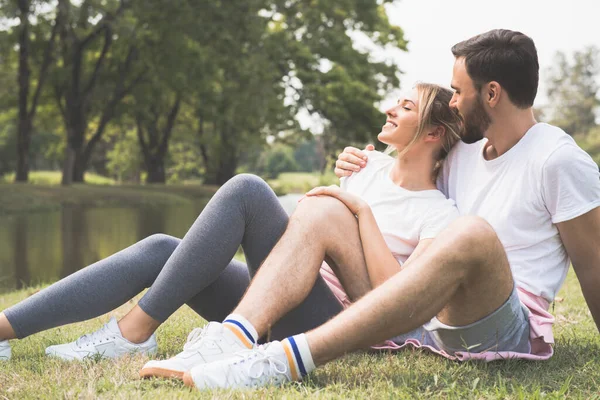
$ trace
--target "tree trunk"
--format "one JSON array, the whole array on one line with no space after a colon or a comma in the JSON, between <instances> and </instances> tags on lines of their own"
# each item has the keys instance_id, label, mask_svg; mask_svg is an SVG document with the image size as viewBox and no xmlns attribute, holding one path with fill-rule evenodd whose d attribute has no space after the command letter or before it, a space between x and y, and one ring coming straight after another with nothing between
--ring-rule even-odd
<instances>
[{"instance_id":1,"label":"tree trunk","mask_svg":"<svg viewBox=\"0 0 600 400\"><path fill-rule=\"evenodd\" d=\"M29 1L19 1L20 17L19 48L19 67L18 71L19 101L17 143L17 164L15 182L27 182L29 170L29 150L31 138L31 122L28 110L28 101L30 81L29 54Z\"/></svg>"},{"instance_id":2,"label":"tree trunk","mask_svg":"<svg viewBox=\"0 0 600 400\"><path fill-rule=\"evenodd\" d=\"M212 162L204 167L206 167L204 178L204 184L211 185L221 185L225 183L235 175L237 167L238 161L235 148L220 146L219 153L215 157L211 157Z\"/></svg>"},{"instance_id":3,"label":"tree trunk","mask_svg":"<svg viewBox=\"0 0 600 400\"><path fill-rule=\"evenodd\" d=\"M65 156L63 164L62 177L61 185L65 186L70 185L73 181L73 175L75 159L75 152L68 143L65 149Z\"/></svg>"},{"instance_id":4,"label":"tree trunk","mask_svg":"<svg viewBox=\"0 0 600 400\"><path fill-rule=\"evenodd\" d=\"M146 179L146 183L159 183L163 184L166 182L166 178L164 164L164 158L159 159L154 157L146 160L145 164L146 164L147 175Z\"/></svg>"},{"instance_id":5,"label":"tree trunk","mask_svg":"<svg viewBox=\"0 0 600 400\"><path fill-rule=\"evenodd\" d=\"M180 107L182 97L178 94L174 103L170 110L164 128L160 129L159 124L160 114L155 114L154 118L150 120L144 119L141 115L136 118L138 139L143 155L147 173L146 183L166 183L166 177L164 165L169 146L169 142ZM146 140L146 133L148 137Z\"/></svg>"},{"instance_id":6,"label":"tree trunk","mask_svg":"<svg viewBox=\"0 0 600 400\"><path fill-rule=\"evenodd\" d=\"M228 151L225 155L224 159L222 159L217 172L216 183L221 186L234 176L237 168L237 158L234 152L229 153Z\"/></svg>"},{"instance_id":7,"label":"tree trunk","mask_svg":"<svg viewBox=\"0 0 600 400\"><path fill-rule=\"evenodd\" d=\"M75 150L75 157L73 165L73 169L72 182L75 183L84 183L85 172L87 169L87 165L89 160L87 160L84 152L80 150L80 151Z\"/></svg>"},{"instance_id":8,"label":"tree trunk","mask_svg":"<svg viewBox=\"0 0 600 400\"><path fill-rule=\"evenodd\" d=\"M29 170L29 151L31 140L31 126L28 120L23 120L19 119L19 124L17 140L17 164L16 169L15 182L28 182Z\"/></svg>"}]
</instances>

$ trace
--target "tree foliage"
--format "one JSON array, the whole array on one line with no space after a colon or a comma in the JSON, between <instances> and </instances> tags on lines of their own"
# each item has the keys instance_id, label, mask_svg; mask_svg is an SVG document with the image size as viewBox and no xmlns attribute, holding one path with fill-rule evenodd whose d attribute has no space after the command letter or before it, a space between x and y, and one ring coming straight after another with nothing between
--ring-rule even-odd
<instances>
[{"instance_id":1,"label":"tree foliage","mask_svg":"<svg viewBox=\"0 0 600 400\"><path fill-rule=\"evenodd\" d=\"M593 47L589 47L581 51L576 51L573 55L573 60L569 61L565 53L557 52L554 65L550 72L550 77L548 83L548 93L552 117L552 123L562 128L571 135L587 133L596 126L596 111L600 105L598 76L600 75L600 49Z\"/></svg>"},{"instance_id":2,"label":"tree foliage","mask_svg":"<svg viewBox=\"0 0 600 400\"><path fill-rule=\"evenodd\" d=\"M122 152L131 150L131 133L112 136L110 141L103 139L113 126L119 126L119 132L136 132L141 157L149 182L165 182L169 169L182 176L194 175L188 161L179 165L169 155L169 144L175 137L178 154L200 154L195 170L208 183L221 184L233 176L241 163L266 145L268 137L278 138L305 135L295 118L301 109L319 117L325 129L319 141L319 152L332 155L342 144L365 142L382 121L376 105L390 89L398 85L398 66L386 59L375 59L366 48L406 48L402 30L389 22L383 6L392 0L145 0L86 0L76 1L0 0L2 14L8 22L0 30L0 47L7 51L0 61L5 69L0 72L0 82L8 81L15 90L0 101L2 115L19 115L12 127L28 132L35 142L34 116L37 109L44 111L38 118L55 120L58 115L63 124L55 129L64 136L61 142L52 141L53 149L63 148L63 184L83 181L85 171L92 167L100 171L110 171L122 180L137 170L130 165L116 166L118 162L128 163ZM31 139L20 142L19 161L31 153ZM178 143L196 146L196 151L182 152ZM100 150L104 156L93 158Z\"/></svg>"}]
</instances>

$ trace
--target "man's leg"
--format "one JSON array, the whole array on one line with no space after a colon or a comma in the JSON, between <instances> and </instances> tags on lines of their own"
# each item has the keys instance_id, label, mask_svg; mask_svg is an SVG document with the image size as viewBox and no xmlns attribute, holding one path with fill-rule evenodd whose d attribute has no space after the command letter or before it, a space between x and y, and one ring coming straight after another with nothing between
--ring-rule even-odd
<instances>
[{"instance_id":1,"label":"man's leg","mask_svg":"<svg viewBox=\"0 0 600 400\"><path fill-rule=\"evenodd\" d=\"M264 335L273 324L298 305L308 296L318 277L321 264L325 258L331 260L331 266L352 300L356 300L371 290L356 219L343 203L333 198L332 197L307 198L302 201L290 219L287 229L256 275L243 299L233 313L243 315L256 329L259 336Z\"/></svg>"},{"instance_id":2,"label":"man's leg","mask_svg":"<svg viewBox=\"0 0 600 400\"><path fill-rule=\"evenodd\" d=\"M396 275L325 324L306 335L314 363L319 365L354 350L362 348L417 328L437 315L441 322L453 326L464 326L479 320L495 311L507 300L513 288L512 276L504 249L491 226L482 219L475 217L463 217L456 221L436 238L425 253Z\"/></svg>"},{"instance_id":3,"label":"man's leg","mask_svg":"<svg viewBox=\"0 0 600 400\"><path fill-rule=\"evenodd\" d=\"M437 315L441 322L451 326L464 326L480 320L496 311L506 302L513 290L512 276L503 247L490 225L478 217L465 217L456 221L431 244L426 252L397 274L367 294L350 307L319 327L307 333L289 337L280 342L271 342L266 348L254 350L261 353L264 365L259 375L250 374L246 362L257 363L255 353L249 353L243 362L228 360L196 367L184 375L184 383L201 389L264 386L267 382L278 383L300 379L317 366L351 351L366 347L398 335L412 331ZM288 239L281 241L268 258L236 311L250 319L260 329L284 312L307 292L306 284L315 276L311 264L304 262L305 270L287 259L318 262L312 251L322 256L334 239L322 236L331 224L302 225L306 220L290 224ZM261 317L247 306L255 302L262 304L266 317ZM335 237L340 242L348 242L348 234ZM271 363L285 364L286 368L270 368ZM265 290L272 290L272 296L265 296Z\"/></svg>"}]
</instances>

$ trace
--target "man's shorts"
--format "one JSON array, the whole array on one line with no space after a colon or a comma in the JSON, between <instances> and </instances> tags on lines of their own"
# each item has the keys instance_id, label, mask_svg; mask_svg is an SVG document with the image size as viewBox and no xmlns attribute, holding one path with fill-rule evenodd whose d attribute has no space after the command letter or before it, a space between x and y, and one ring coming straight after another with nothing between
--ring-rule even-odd
<instances>
[{"instance_id":1,"label":"man's shorts","mask_svg":"<svg viewBox=\"0 0 600 400\"><path fill-rule=\"evenodd\" d=\"M477 353L484 352L500 352L507 351L521 353L530 353L530 340L529 309L521 303L515 286L507 301L499 308L491 314L469 325L456 327L444 324L434 317L430 322L411 332L392 338L393 342L401 344L410 339L416 339L423 345L432 347L450 354L461 352Z\"/></svg>"}]
</instances>

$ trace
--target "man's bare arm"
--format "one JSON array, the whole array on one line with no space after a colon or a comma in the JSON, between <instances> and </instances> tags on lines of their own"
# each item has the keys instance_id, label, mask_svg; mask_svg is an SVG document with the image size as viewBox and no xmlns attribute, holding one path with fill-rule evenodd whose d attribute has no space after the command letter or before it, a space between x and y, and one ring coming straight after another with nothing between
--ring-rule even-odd
<instances>
[{"instance_id":1,"label":"man's bare arm","mask_svg":"<svg viewBox=\"0 0 600 400\"><path fill-rule=\"evenodd\" d=\"M557 224L560 235L571 261L576 274L581 286L584 297L593 317L599 332L600 330L600 206L574 219Z\"/></svg>"}]
</instances>

